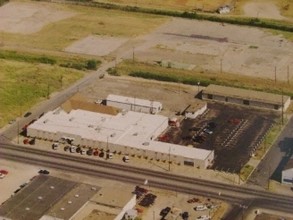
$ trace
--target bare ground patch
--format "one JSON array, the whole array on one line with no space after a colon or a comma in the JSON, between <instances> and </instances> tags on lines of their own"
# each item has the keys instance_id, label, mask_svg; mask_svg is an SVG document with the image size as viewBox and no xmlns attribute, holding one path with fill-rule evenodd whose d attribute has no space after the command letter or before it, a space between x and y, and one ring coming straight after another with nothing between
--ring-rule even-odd
<instances>
[{"instance_id":1,"label":"bare ground patch","mask_svg":"<svg viewBox=\"0 0 293 220\"><path fill-rule=\"evenodd\" d=\"M286 19L280 13L280 12L277 6L272 2L248 2L243 6L244 14L244 15L249 17L266 18L280 20Z\"/></svg>"},{"instance_id":2,"label":"bare ground patch","mask_svg":"<svg viewBox=\"0 0 293 220\"><path fill-rule=\"evenodd\" d=\"M68 18L74 15L75 13L67 11L59 10L46 4L40 3L36 4L36 3L12 2L0 7L0 31L12 33L27 34L35 33L39 31L46 25L53 22Z\"/></svg>"},{"instance_id":3,"label":"bare ground patch","mask_svg":"<svg viewBox=\"0 0 293 220\"><path fill-rule=\"evenodd\" d=\"M168 60L171 62L179 62L195 66L194 70L206 72L225 72L257 77L274 79L275 75L275 69L276 67L277 80L287 80L287 67L293 68L293 43L279 36L274 35L257 28L238 26L205 21L198 21L182 19L173 19L173 20L161 26L152 33L144 36L140 38L143 43L135 47L135 59L139 61L150 62Z\"/></svg>"},{"instance_id":4,"label":"bare ground patch","mask_svg":"<svg viewBox=\"0 0 293 220\"><path fill-rule=\"evenodd\" d=\"M88 36L78 41L77 41L65 49L66 52L78 53L92 55L103 56L107 55L118 48L119 47L129 39L125 38L113 37L105 36Z\"/></svg>"}]
</instances>

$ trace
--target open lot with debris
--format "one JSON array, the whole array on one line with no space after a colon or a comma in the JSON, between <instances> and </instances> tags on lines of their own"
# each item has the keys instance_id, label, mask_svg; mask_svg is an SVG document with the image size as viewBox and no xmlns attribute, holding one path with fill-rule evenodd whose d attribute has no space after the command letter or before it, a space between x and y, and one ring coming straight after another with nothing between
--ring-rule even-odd
<instances>
[{"instance_id":1,"label":"open lot with debris","mask_svg":"<svg viewBox=\"0 0 293 220\"><path fill-rule=\"evenodd\" d=\"M223 170L227 172L238 173L243 165L247 163L249 159L255 152L260 143L264 140L264 137L275 121L280 115L279 113L252 109L238 106L221 104L219 103L208 103L208 110L198 118L194 119L186 119L182 121L180 127L172 127L160 137L164 141L199 148L211 150L215 150L215 162L213 168L219 170Z\"/></svg>"}]
</instances>

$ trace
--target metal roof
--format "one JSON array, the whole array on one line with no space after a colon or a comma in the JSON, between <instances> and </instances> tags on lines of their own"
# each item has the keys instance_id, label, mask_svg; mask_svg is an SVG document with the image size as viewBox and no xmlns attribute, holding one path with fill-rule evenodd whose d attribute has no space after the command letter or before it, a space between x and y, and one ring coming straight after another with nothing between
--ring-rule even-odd
<instances>
[{"instance_id":1,"label":"metal roof","mask_svg":"<svg viewBox=\"0 0 293 220\"><path fill-rule=\"evenodd\" d=\"M117 95L109 94L111 95L108 95L106 100L109 101L123 103L133 105L149 107L157 108L160 107L162 108L162 104L160 102L147 100L145 99L141 99L133 97L129 97Z\"/></svg>"},{"instance_id":2,"label":"metal roof","mask_svg":"<svg viewBox=\"0 0 293 220\"><path fill-rule=\"evenodd\" d=\"M167 154L200 160L204 160L213 152L207 150L192 148L184 146L156 141L154 140L168 127L168 117L160 115L154 115L130 111L124 113L120 113L116 115L110 115L93 112L82 110L73 110L69 113L67 113L61 109L57 109L47 113L32 124L28 126L28 133L30 136L30 129L47 132L54 133L62 132L68 135L77 135L85 139L99 141L106 143L125 146Z\"/></svg>"},{"instance_id":3,"label":"metal roof","mask_svg":"<svg viewBox=\"0 0 293 220\"><path fill-rule=\"evenodd\" d=\"M283 104L291 98L288 96L283 95L283 99L281 95L275 94L257 91L238 88L229 87L211 84L203 90L203 93L217 95L227 97L231 97L243 99L247 100L251 100L274 104L282 105Z\"/></svg>"}]
</instances>

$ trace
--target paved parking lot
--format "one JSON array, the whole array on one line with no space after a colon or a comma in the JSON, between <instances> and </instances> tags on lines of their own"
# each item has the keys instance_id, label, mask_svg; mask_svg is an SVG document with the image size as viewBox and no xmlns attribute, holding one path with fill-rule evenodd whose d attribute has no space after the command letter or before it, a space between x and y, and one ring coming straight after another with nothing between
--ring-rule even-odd
<instances>
[{"instance_id":1,"label":"paved parking lot","mask_svg":"<svg viewBox=\"0 0 293 220\"><path fill-rule=\"evenodd\" d=\"M243 165L248 162L249 158L254 154L255 150L262 141L265 135L279 116L276 112L257 110L238 106L215 103L208 103L208 110L201 117L194 119L183 119L179 128L174 127L169 129L163 136L163 140L169 142L204 149L215 150L215 161L213 169L226 171L234 173L238 173Z\"/></svg>"}]
</instances>

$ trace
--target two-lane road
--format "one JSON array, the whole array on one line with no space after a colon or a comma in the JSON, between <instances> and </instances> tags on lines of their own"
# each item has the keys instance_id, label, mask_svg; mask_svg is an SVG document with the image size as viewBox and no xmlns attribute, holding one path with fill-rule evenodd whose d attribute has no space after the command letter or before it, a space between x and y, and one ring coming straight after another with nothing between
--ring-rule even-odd
<instances>
[{"instance_id":1,"label":"two-lane road","mask_svg":"<svg viewBox=\"0 0 293 220\"><path fill-rule=\"evenodd\" d=\"M254 205L261 208L266 208L272 210L280 211L293 214L293 197L273 193L263 190L258 190L243 186L233 186L221 183L179 175L172 174L168 172L161 172L139 168L128 165L123 165L94 159L74 156L65 154L61 154L54 151L44 151L33 148L24 148L20 146L9 144L0 144L0 158L4 158L21 162L39 165L88 175L136 184L142 184L147 179L150 186L184 193L207 196L223 200L232 204L236 204L244 206Z\"/></svg>"}]
</instances>

